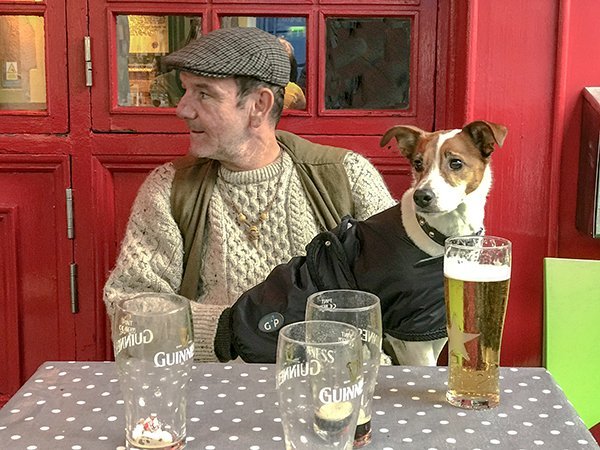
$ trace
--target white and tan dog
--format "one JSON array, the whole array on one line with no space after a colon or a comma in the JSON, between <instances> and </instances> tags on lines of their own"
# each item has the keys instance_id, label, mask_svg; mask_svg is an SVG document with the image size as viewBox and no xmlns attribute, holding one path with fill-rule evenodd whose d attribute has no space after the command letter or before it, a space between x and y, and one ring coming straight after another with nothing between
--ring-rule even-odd
<instances>
[{"instance_id":1,"label":"white and tan dog","mask_svg":"<svg viewBox=\"0 0 600 450\"><path fill-rule=\"evenodd\" d=\"M400 153L408 159L412 167L413 183L411 187L402 197L402 216L403 224L409 236L417 246L430 255L435 256L443 254L443 238L451 236L481 234L484 229L484 210L486 199L492 183L492 174L489 162L495 145L502 146L508 130L505 126L485 121L475 121L459 129L428 132L413 126L396 126L388 130L381 139L380 146L385 146L392 138L396 139Z\"/></svg>"}]
</instances>

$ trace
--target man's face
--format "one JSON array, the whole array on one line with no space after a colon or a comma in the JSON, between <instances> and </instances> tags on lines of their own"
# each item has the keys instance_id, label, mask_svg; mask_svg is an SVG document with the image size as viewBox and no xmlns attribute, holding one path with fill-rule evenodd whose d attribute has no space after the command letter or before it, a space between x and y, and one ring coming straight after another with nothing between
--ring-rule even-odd
<instances>
[{"instance_id":1,"label":"man's face","mask_svg":"<svg viewBox=\"0 0 600 450\"><path fill-rule=\"evenodd\" d=\"M180 72L181 83L186 92L179 102L176 110L178 117L185 120L190 130L190 153L198 157L205 157L221 161L227 166L235 167L238 160L245 151L247 142L250 138L250 123L248 102L244 101L242 105L238 106L237 85L233 78L212 78L199 76L185 72Z\"/></svg>"}]
</instances>

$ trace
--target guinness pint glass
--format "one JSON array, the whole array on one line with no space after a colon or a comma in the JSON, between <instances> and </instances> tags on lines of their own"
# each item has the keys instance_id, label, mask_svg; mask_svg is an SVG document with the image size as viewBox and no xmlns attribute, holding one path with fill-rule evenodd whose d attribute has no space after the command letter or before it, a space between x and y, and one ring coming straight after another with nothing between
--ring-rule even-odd
<instances>
[{"instance_id":1,"label":"guinness pint glass","mask_svg":"<svg viewBox=\"0 0 600 450\"><path fill-rule=\"evenodd\" d=\"M449 357L449 375L448 388L446 396L449 403L455 406L471 409L483 409L496 406L499 402L499 373L501 340L508 297L511 271L511 242L505 239L491 236L467 236L447 239L445 245L444 268Z\"/></svg>"}]
</instances>

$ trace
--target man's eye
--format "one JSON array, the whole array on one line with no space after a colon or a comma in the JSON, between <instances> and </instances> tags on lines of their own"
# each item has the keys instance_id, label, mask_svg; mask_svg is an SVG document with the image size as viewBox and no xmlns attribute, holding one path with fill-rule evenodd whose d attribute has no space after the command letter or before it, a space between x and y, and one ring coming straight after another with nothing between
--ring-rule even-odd
<instances>
[{"instance_id":1,"label":"man's eye","mask_svg":"<svg viewBox=\"0 0 600 450\"><path fill-rule=\"evenodd\" d=\"M413 161L413 168L416 170L414 171L420 172L424 170L423 164L422 160L421 160L418 159Z\"/></svg>"},{"instance_id":2,"label":"man's eye","mask_svg":"<svg viewBox=\"0 0 600 450\"><path fill-rule=\"evenodd\" d=\"M458 170L462 169L463 165L463 161L459 159L455 158L451 158L449 162L449 167L453 170Z\"/></svg>"}]
</instances>

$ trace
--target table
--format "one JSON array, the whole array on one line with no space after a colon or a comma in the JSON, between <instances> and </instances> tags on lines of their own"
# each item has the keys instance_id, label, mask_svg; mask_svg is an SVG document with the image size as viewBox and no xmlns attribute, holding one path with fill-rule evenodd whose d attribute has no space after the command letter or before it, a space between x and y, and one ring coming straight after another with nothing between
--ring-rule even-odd
<instances>
[{"instance_id":1,"label":"table","mask_svg":"<svg viewBox=\"0 0 600 450\"><path fill-rule=\"evenodd\" d=\"M501 368L501 406L487 411L472 411L455 408L445 402L445 383L447 379L447 368L387 366L380 369L374 402L373 441L368 449L545 449L594 449L599 447L549 373L544 368ZM0 411L0 447L14 449L124 449L124 410L114 364L110 362L46 362L38 370ZM209 450L224 449L284 449L283 431L277 408L273 365L241 364L196 364L193 368L188 407L188 448Z\"/></svg>"}]
</instances>

